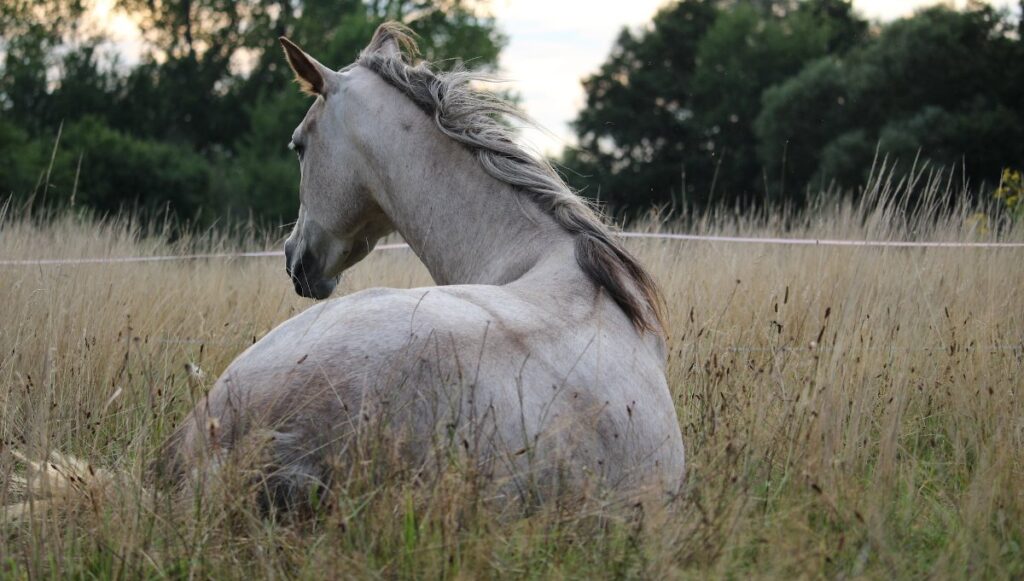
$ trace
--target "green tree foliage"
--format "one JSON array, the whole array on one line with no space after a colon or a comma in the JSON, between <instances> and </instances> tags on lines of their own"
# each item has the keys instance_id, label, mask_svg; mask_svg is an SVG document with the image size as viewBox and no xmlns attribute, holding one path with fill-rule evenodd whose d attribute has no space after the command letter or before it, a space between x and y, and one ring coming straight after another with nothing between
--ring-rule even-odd
<instances>
[{"instance_id":1,"label":"green tree foliage","mask_svg":"<svg viewBox=\"0 0 1024 581\"><path fill-rule=\"evenodd\" d=\"M572 170L567 176L586 193L617 206L641 206L660 200L687 185L691 193L695 183L711 183L712 164L704 161L708 156L702 150L703 132L695 117L693 89L700 40L720 14L714 3L707 0L688 0L667 6L657 13L649 30L637 34L623 28L607 61L596 74L585 80L586 105L574 123L581 146L568 151L563 164ZM700 164L687 163L696 158L703 160Z\"/></svg>"},{"instance_id":2,"label":"green tree foliage","mask_svg":"<svg viewBox=\"0 0 1024 581\"><path fill-rule=\"evenodd\" d=\"M97 118L86 117L68 126L63 136L61 149L65 162L58 166L64 170L52 178L62 191L74 190L79 202L103 211L115 212L128 199L137 206L160 208L166 205L171 208L200 208L205 201L204 196L210 191L211 175L210 165L204 157L187 147L166 142L132 137L110 128ZM78 182L66 171L75 167ZM82 170L78 172L79 157Z\"/></svg>"},{"instance_id":3,"label":"green tree foliage","mask_svg":"<svg viewBox=\"0 0 1024 581\"><path fill-rule=\"evenodd\" d=\"M25 127L36 129L47 117L52 108L48 100L48 72L60 64L61 58L58 49L64 44L81 41L77 24L84 10L82 1L44 0L36 2L29 0L11 0L0 4L0 53L2 57L2 74L0 78L0 108L6 117L16 119Z\"/></svg>"},{"instance_id":4,"label":"green tree foliage","mask_svg":"<svg viewBox=\"0 0 1024 581\"><path fill-rule=\"evenodd\" d=\"M835 183L848 190L863 182L878 153L908 171L913 163L962 168L973 183L997 181L1003 167L1017 167L1024 158L1024 57L1020 18L976 2L961 11L935 7L895 22L869 27L844 0L741 1L681 0L661 10L647 29L623 32L602 69L584 82L588 102L575 122L580 147L564 156L568 177L584 191L622 209L683 202L700 206L716 201L802 202L807 191L816 192Z\"/></svg>"},{"instance_id":5,"label":"green tree foliage","mask_svg":"<svg viewBox=\"0 0 1024 581\"><path fill-rule=\"evenodd\" d=\"M622 31L604 65L584 82L587 103L574 123L580 146L565 153L566 175L573 184L617 209L641 211L653 204L706 206L718 202L801 202L806 194L837 184L846 190L857 186L880 154L907 171L913 163L958 168L976 185L996 183L1005 167L1020 167L1024 151L1024 19L974 2L961 12L936 7L892 23L868 25L845 0L675 0L659 11L648 28ZM350 63L382 19L402 19L421 35L423 55L443 66L493 66L504 40L492 19L482 17L474 0L119 0L117 5L138 17L147 42L139 64L128 68L114 58L110 45L81 31L83 0L11 0L0 5L0 195L37 200L68 200L74 189L78 200L107 210L126 205L170 205L183 216L254 213L268 219L290 219L296 208L297 165L284 144L309 103L296 91L275 40L287 33L328 64ZM54 156L58 126L65 129Z\"/></svg>"},{"instance_id":6,"label":"green tree foliage","mask_svg":"<svg viewBox=\"0 0 1024 581\"><path fill-rule=\"evenodd\" d=\"M828 52L830 27L820 23L817 14L807 10L796 10L781 18L771 16L749 4L739 4L721 16L701 40L696 57L698 66L694 81L694 105L705 141L706 164L714 164L716 174L715 185L721 191L735 195L761 191L764 182L754 146L753 121L761 111L761 94L764 89L784 80L799 71L804 64ZM708 195L713 196L715 192L708 188Z\"/></svg>"},{"instance_id":7,"label":"green tree foliage","mask_svg":"<svg viewBox=\"0 0 1024 581\"><path fill-rule=\"evenodd\" d=\"M76 26L83 12L82 0L45 0L41 3L17 0L1 5L0 77L0 195L35 200L75 200L111 212L123 206L169 207L187 218L201 213L210 220L226 212L251 213L269 220L292 219L297 205L298 166L285 144L310 102L296 90L276 38L290 35L327 64L340 66L351 62L383 19L402 19L421 35L424 56L450 67L455 57L466 57L465 67L492 68L504 41L491 18L481 17L473 0L119 0L118 7L131 12L139 22L146 41L140 64L128 69L111 56L111 50L102 38L83 38ZM58 128L64 126L51 167L50 160Z\"/></svg>"},{"instance_id":8,"label":"green tree foliage","mask_svg":"<svg viewBox=\"0 0 1024 581\"><path fill-rule=\"evenodd\" d=\"M763 193L764 180L756 151L753 122L760 112L762 91L798 73L806 63L832 52L847 50L862 39L867 25L853 15L848 3L841 0L809 0L804 2L680 0L659 11L649 28L636 34L624 29L606 64L584 83L588 102L573 125L579 136L579 148L568 152L564 161L571 180L591 195L598 195L615 207L641 207L678 200L704 205L713 197L729 199Z\"/></svg>"},{"instance_id":9,"label":"green tree foliage","mask_svg":"<svg viewBox=\"0 0 1024 581\"><path fill-rule=\"evenodd\" d=\"M1003 167L1017 166L1024 157L1024 93L1019 79L1024 72L1024 49L1009 20L989 6L974 5L961 13L938 7L918 13L915 17L895 22L878 35L841 58L829 57L809 64L798 75L764 92L764 108L756 123L761 160L773 176L783 172L790 183L836 182L849 188L863 180L877 152L908 171L914 162L963 169L974 182L997 182ZM781 149L788 148L791 153L782 165Z\"/></svg>"},{"instance_id":10,"label":"green tree foliage","mask_svg":"<svg viewBox=\"0 0 1024 581\"><path fill-rule=\"evenodd\" d=\"M26 130L5 118L0 118L0 168L0 183L12 192L35 192L43 179L48 160L43 142L32 138Z\"/></svg>"}]
</instances>

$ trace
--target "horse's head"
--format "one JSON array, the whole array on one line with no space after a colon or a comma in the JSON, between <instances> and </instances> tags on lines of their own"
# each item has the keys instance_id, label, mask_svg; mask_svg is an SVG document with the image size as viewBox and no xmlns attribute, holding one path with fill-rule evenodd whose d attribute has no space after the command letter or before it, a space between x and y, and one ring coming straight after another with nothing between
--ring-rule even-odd
<instances>
[{"instance_id":1,"label":"horse's head","mask_svg":"<svg viewBox=\"0 0 1024 581\"><path fill-rule=\"evenodd\" d=\"M378 240L394 228L371 194L372 185L380 179L370 173L358 126L365 128L369 112L349 88L353 67L337 72L322 65L285 37L279 39L301 89L316 98L304 119L293 132L289 146L298 155L301 174L299 191L300 207L297 221L285 244L286 269L299 295L322 300L332 293L342 272L362 259L371 251ZM366 50L399 50L397 46L371 47Z\"/></svg>"}]
</instances>

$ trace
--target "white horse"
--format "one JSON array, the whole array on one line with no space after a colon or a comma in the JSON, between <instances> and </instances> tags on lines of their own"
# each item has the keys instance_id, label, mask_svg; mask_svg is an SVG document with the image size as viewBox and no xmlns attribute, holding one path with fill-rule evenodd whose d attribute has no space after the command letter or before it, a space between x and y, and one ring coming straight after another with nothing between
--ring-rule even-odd
<instances>
[{"instance_id":1,"label":"white horse","mask_svg":"<svg viewBox=\"0 0 1024 581\"><path fill-rule=\"evenodd\" d=\"M398 231L441 286L406 290L374 289L317 304L274 329L235 360L183 424L168 450L174 474L186 478L213 449L221 459L258 433L266 446L263 472L273 500L301 499L311 486L327 485L339 462L374 425L407 468L429 471L455 451L497 482L496 490L512 496L547 495L597 486L630 494L639 490L678 491L684 475L684 451L675 408L664 375L666 353L656 287L647 273L546 163L523 152L497 116L517 113L511 105L470 89L468 72L440 73L408 63L416 48L404 26L383 24L355 63L335 73L284 37L280 39L299 84L316 99L290 140L301 167L299 218L285 245L287 270L299 295L323 300L332 293L342 272L365 257L382 237Z\"/></svg>"}]
</instances>

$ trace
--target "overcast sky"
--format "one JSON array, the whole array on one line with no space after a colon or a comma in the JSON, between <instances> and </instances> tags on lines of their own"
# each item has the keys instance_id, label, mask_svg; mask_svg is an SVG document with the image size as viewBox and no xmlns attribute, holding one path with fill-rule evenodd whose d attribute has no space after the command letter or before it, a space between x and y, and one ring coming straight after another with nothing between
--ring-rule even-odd
<instances>
[{"instance_id":1,"label":"overcast sky","mask_svg":"<svg viewBox=\"0 0 1024 581\"><path fill-rule=\"evenodd\" d=\"M665 0L494 0L493 7L499 27L509 36L509 42L501 56L501 76L510 81L510 88L522 95L522 107L548 132L524 130L524 139L541 152L552 154L559 152L565 144L574 142L568 124L574 117L584 101L580 80L597 69L605 59L619 31L623 26L638 27L648 22ZM863 15L874 20L888 20L912 13L916 8L941 3L935 0L854 0L854 6ZM1016 0L994 0L993 4L1003 6L1016 5ZM956 0L955 5L962 8L965 0Z\"/></svg>"}]
</instances>

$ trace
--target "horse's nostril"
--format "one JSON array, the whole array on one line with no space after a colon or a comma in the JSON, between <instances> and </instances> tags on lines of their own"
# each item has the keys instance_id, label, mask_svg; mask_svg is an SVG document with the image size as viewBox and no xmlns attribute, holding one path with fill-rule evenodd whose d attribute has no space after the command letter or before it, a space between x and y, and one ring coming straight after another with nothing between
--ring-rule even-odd
<instances>
[{"instance_id":1,"label":"horse's nostril","mask_svg":"<svg viewBox=\"0 0 1024 581\"><path fill-rule=\"evenodd\" d=\"M302 269L302 265L301 260L297 261L292 261L292 254L290 253L286 253L285 268L286 274L291 277L297 276Z\"/></svg>"}]
</instances>

